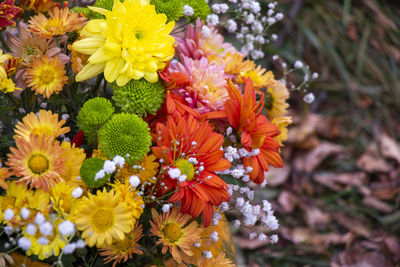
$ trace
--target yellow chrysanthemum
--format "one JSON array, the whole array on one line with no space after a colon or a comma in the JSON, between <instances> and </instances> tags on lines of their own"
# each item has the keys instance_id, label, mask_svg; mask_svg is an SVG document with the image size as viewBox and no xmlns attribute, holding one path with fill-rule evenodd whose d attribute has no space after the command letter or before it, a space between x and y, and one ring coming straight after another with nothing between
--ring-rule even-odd
<instances>
[{"instance_id":1,"label":"yellow chrysanthemum","mask_svg":"<svg viewBox=\"0 0 400 267\"><path fill-rule=\"evenodd\" d=\"M270 120L272 120L275 118L280 117L286 114L288 110L286 110L289 106L290 105L286 103L286 101L289 97L289 92L285 85L281 82L280 81L276 81L275 85L271 87L269 87L267 92L265 95L265 105L267 114Z\"/></svg>"},{"instance_id":2,"label":"yellow chrysanthemum","mask_svg":"<svg viewBox=\"0 0 400 267\"><path fill-rule=\"evenodd\" d=\"M117 180L113 185L115 191L120 197L120 202L123 202L127 204L129 208L132 212L132 216L134 217L135 221L139 219L143 212L143 208L144 202L142 197L137 195L137 191L133 191L132 188L129 183L121 183Z\"/></svg>"},{"instance_id":3,"label":"yellow chrysanthemum","mask_svg":"<svg viewBox=\"0 0 400 267\"><path fill-rule=\"evenodd\" d=\"M120 169L118 173L115 177L120 180L123 181L127 182L129 178L133 175L134 175L138 176L142 184L146 183L144 182L149 182L154 183L155 179L152 178L156 176L156 175L158 171L159 163L155 161L157 158L152 154L150 155L146 155L134 168L130 165L126 164Z\"/></svg>"},{"instance_id":4,"label":"yellow chrysanthemum","mask_svg":"<svg viewBox=\"0 0 400 267\"><path fill-rule=\"evenodd\" d=\"M2 167L4 168L0 168L0 187L1 187L6 190L8 186L6 182L5 181L10 175L10 173L8 169L9 168Z\"/></svg>"},{"instance_id":5,"label":"yellow chrysanthemum","mask_svg":"<svg viewBox=\"0 0 400 267\"><path fill-rule=\"evenodd\" d=\"M4 211L8 209L12 209L17 216L23 207L27 207L29 203L33 197L33 191L28 190L22 185L17 185L15 181L6 182L8 188L4 196L0 196L0 219L2 223L4 219Z\"/></svg>"},{"instance_id":6,"label":"yellow chrysanthemum","mask_svg":"<svg viewBox=\"0 0 400 267\"><path fill-rule=\"evenodd\" d=\"M194 243L200 242L201 229L196 221L189 222L193 218L189 215L180 213L179 208L173 207L171 210L161 215L157 213L154 209L151 210L152 214L151 229L150 228L151 235L159 237L159 239L155 245L162 244L162 253L165 254L169 250L172 256L178 263L182 263L182 257L192 256L193 254L192 250L194 246Z\"/></svg>"},{"instance_id":7,"label":"yellow chrysanthemum","mask_svg":"<svg viewBox=\"0 0 400 267\"><path fill-rule=\"evenodd\" d=\"M107 263L113 261L113 267L122 262L126 262L128 260L132 258L132 254L136 254L140 255L144 253L139 249L140 245L139 247L138 241L143 237L142 225L138 225L138 223L136 223L135 227L130 233L126 234L125 238L121 241L117 241L110 246L100 249L100 255L105 257L104 262Z\"/></svg>"},{"instance_id":8,"label":"yellow chrysanthemum","mask_svg":"<svg viewBox=\"0 0 400 267\"><path fill-rule=\"evenodd\" d=\"M59 182L51 189L50 199L53 205L53 209L59 213L59 215L64 216L64 218L67 218L70 214L72 210L75 206L77 199L72 196L72 193L76 187L69 184L67 184Z\"/></svg>"},{"instance_id":9,"label":"yellow chrysanthemum","mask_svg":"<svg viewBox=\"0 0 400 267\"><path fill-rule=\"evenodd\" d=\"M288 130L287 128L292 122L292 120L290 116L281 116L283 117L274 118L271 122L271 123L276 125L279 129L280 130L280 134L278 136L274 137L274 140L280 143L281 147L283 145L282 143L287 140L287 134Z\"/></svg>"},{"instance_id":10,"label":"yellow chrysanthemum","mask_svg":"<svg viewBox=\"0 0 400 267\"><path fill-rule=\"evenodd\" d=\"M43 13L39 13L38 15L33 17L29 22L28 26L30 32L40 37L49 39L54 36L58 36L63 35L66 33L75 31L83 28L87 20L84 16L80 16L77 13L69 11L68 7L61 9L59 7L55 7L48 11L49 17L47 18Z\"/></svg>"},{"instance_id":11,"label":"yellow chrysanthemum","mask_svg":"<svg viewBox=\"0 0 400 267\"><path fill-rule=\"evenodd\" d=\"M40 110L37 116L34 112L27 114L23 119L22 122L18 122L16 126L14 138L18 140L22 138L29 142L31 134L41 137L44 135L46 139L52 138L53 140L59 136L66 133L70 131L70 127L61 127L65 124L65 120L58 120L58 114L54 114L50 111Z\"/></svg>"},{"instance_id":12,"label":"yellow chrysanthemum","mask_svg":"<svg viewBox=\"0 0 400 267\"><path fill-rule=\"evenodd\" d=\"M244 61L244 57L242 54L238 53L234 53L228 52L222 59L222 61L225 66L225 71L227 74L238 75L241 73L245 73L249 71L253 70L257 67L256 66L254 62L255 61L247 60Z\"/></svg>"},{"instance_id":13,"label":"yellow chrysanthemum","mask_svg":"<svg viewBox=\"0 0 400 267\"><path fill-rule=\"evenodd\" d=\"M166 24L168 17L164 14L157 14L154 6L149 4L149 0L127 0L122 3L118 0L115 0L113 8L111 11L100 8L90 7L89 8L101 14L105 15L106 19L98 19L90 20L81 32L82 40L76 41L73 45L73 49L83 54L90 55L88 63L79 73L76 77L76 81L83 81L104 72L105 79L109 82L116 81L118 86L123 86L132 79L137 80L143 78L150 82L158 82L158 76L157 71L164 69L166 62L170 61L174 55L174 39L170 34L174 26L174 22L170 22Z\"/></svg>"},{"instance_id":14,"label":"yellow chrysanthemum","mask_svg":"<svg viewBox=\"0 0 400 267\"><path fill-rule=\"evenodd\" d=\"M60 145L64 150L62 157L66 159L66 161L64 164L65 168L65 172L61 176L66 183L77 186L81 186L84 184L81 180L77 180L80 175L80 169L86 157L84 149L75 147L75 144L71 144L70 142L64 142Z\"/></svg>"},{"instance_id":15,"label":"yellow chrysanthemum","mask_svg":"<svg viewBox=\"0 0 400 267\"><path fill-rule=\"evenodd\" d=\"M36 135L31 135L29 142L22 138L16 140L16 144L17 148L10 148L12 153L8 155L8 166L10 166L11 174L22 178L18 179L18 183L25 183L25 184L35 188L41 188L46 191L55 183L63 179L61 176L64 172L64 164L66 159L62 157L63 150L60 146L59 142L54 142L50 139L46 139L44 136L40 137Z\"/></svg>"},{"instance_id":16,"label":"yellow chrysanthemum","mask_svg":"<svg viewBox=\"0 0 400 267\"><path fill-rule=\"evenodd\" d=\"M249 78L253 81L253 86L258 93L262 92L258 89L269 87L274 87L276 82L276 81L272 72L273 71L268 71L267 73L265 69L258 66L256 67L258 68L250 70L246 72L241 72L239 76L238 82L240 83L244 83L245 79Z\"/></svg>"},{"instance_id":17,"label":"yellow chrysanthemum","mask_svg":"<svg viewBox=\"0 0 400 267\"><path fill-rule=\"evenodd\" d=\"M64 69L64 66L60 60L56 57L49 58L45 56L33 60L31 67L27 69L26 80L27 86L31 87L35 92L35 94L40 94L47 98L48 98L54 93L58 94L62 90L64 85L67 83L68 79L65 75L66 73Z\"/></svg>"},{"instance_id":18,"label":"yellow chrysanthemum","mask_svg":"<svg viewBox=\"0 0 400 267\"><path fill-rule=\"evenodd\" d=\"M26 231L23 236L31 240L31 246L26 252L27 256L35 255L38 256L39 260L43 260L52 256L58 256L62 249L67 243L68 237L61 235L58 229L58 225L63 221L61 220L51 221L51 216L46 220L51 222L53 226L53 230L51 235L43 236L40 231L36 231L35 235L29 235Z\"/></svg>"},{"instance_id":19,"label":"yellow chrysanthemum","mask_svg":"<svg viewBox=\"0 0 400 267\"><path fill-rule=\"evenodd\" d=\"M77 203L74 213L73 220L78 230L82 231L82 237L90 247L91 246L103 247L105 245L111 245L114 241L123 240L126 233L129 233L133 228L135 220L129 207L126 203L120 201L120 197L113 189L108 193L104 187L102 192L98 190L96 195L90 194L86 197L81 198Z\"/></svg>"},{"instance_id":20,"label":"yellow chrysanthemum","mask_svg":"<svg viewBox=\"0 0 400 267\"><path fill-rule=\"evenodd\" d=\"M49 194L41 190L32 191L27 189L25 186L16 184L16 181L11 182L6 182L8 188L4 196L0 196L0 221L4 220L3 214L6 209L12 209L14 213L14 218L8 223L19 226L23 220L29 221L33 219L38 211L46 215L49 211ZM29 210L29 214L28 218L22 218L20 212L23 207Z\"/></svg>"}]
</instances>

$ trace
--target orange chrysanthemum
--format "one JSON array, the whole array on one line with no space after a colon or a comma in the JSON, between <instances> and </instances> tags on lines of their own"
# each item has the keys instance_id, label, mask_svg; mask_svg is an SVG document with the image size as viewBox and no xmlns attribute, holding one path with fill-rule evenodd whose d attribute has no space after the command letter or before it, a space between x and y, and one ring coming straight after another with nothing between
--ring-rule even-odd
<instances>
[{"instance_id":1,"label":"orange chrysanthemum","mask_svg":"<svg viewBox=\"0 0 400 267\"><path fill-rule=\"evenodd\" d=\"M31 135L29 141L22 138L16 140L16 144L17 148L10 148L12 153L8 154L8 160L7 165L10 166L11 175L21 177L18 181L18 183L25 183L25 184L35 188L41 188L46 191L55 183L62 180L61 176L64 172L64 164L66 159L62 157L63 150L60 146L59 142L55 142L51 139L46 139L44 136L40 137L36 135Z\"/></svg>"},{"instance_id":2,"label":"orange chrysanthemum","mask_svg":"<svg viewBox=\"0 0 400 267\"><path fill-rule=\"evenodd\" d=\"M64 85L67 83L68 79L65 75L66 73L64 69L64 66L59 59L55 57L49 58L44 56L44 57L34 60L31 67L28 69L26 79L27 85L31 87L35 92L35 94L41 94L48 99L53 93L57 94L62 90Z\"/></svg>"},{"instance_id":3,"label":"orange chrysanthemum","mask_svg":"<svg viewBox=\"0 0 400 267\"><path fill-rule=\"evenodd\" d=\"M72 69L75 74L78 74L81 70L87 63L89 56L84 54L80 53L73 49L72 45L68 45L68 48L71 52L71 63Z\"/></svg>"},{"instance_id":4,"label":"orange chrysanthemum","mask_svg":"<svg viewBox=\"0 0 400 267\"><path fill-rule=\"evenodd\" d=\"M182 117L176 122L170 117L165 125L161 124L157 124L156 135L157 146L152 148L154 155L164 161L162 180L168 190L177 190L171 197L169 201L173 203L181 200L181 212L185 214L189 213L194 218L198 216L202 213L204 226L208 226L211 222L213 211L213 206L217 206L231 198L227 191L228 185L214 172L226 170L230 168L230 162L223 158L223 151L220 149L223 143L223 136L213 131L207 120L201 123L191 115L187 117ZM178 173L183 177L171 177L170 172Z\"/></svg>"},{"instance_id":5,"label":"orange chrysanthemum","mask_svg":"<svg viewBox=\"0 0 400 267\"><path fill-rule=\"evenodd\" d=\"M273 139L280 134L278 127L270 122L261 112L263 108L263 102L264 94L257 105L255 92L250 78L245 81L245 88L243 97L232 82L228 82L228 89L230 98L226 103L224 111L211 112L206 115L207 118L227 118L231 126L235 129L241 140L241 144L248 152L252 152L250 157L243 157L243 163L245 168L249 166L253 169L250 174L250 179L259 184L263 182L265 177L264 172L269 169L268 164L277 167L283 167L283 162L279 153L279 143Z\"/></svg>"},{"instance_id":6,"label":"orange chrysanthemum","mask_svg":"<svg viewBox=\"0 0 400 267\"><path fill-rule=\"evenodd\" d=\"M138 242L143 236L143 232L142 225L138 225L137 222L135 226L131 233L126 234L124 239L120 241L115 242L110 246L100 249L100 255L105 257L104 262L107 263L113 261L113 267L122 262L126 262L128 260L132 258L132 254L136 254L140 255L144 253L140 249L139 251L140 246Z\"/></svg>"},{"instance_id":7,"label":"orange chrysanthemum","mask_svg":"<svg viewBox=\"0 0 400 267\"><path fill-rule=\"evenodd\" d=\"M182 260L182 256L192 256L193 254L192 249L194 244L200 241L201 230L196 220L189 223L191 216L180 213L178 208L174 207L169 211L162 214L162 216L153 209L151 210L152 214L151 229L150 228L151 235L159 237L159 239L155 245L162 244L162 253L165 254L169 250L174 260L181 264Z\"/></svg>"},{"instance_id":8,"label":"orange chrysanthemum","mask_svg":"<svg viewBox=\"0 0 400 267\"><path fill-rule=\"evenodd\" d=\"M20 6L25 10L32 10L36 12L37 13L42 12L46 12L53 7L57 5L57 3L52 0L20 0Z\"/></svg>"},{"instance_id":9,"label":"orange chrysanthemum","mask_svg":"<svg viewBox=\"0 0 400 267\"><path fill-rule=\"evenodd\" d=\"M83 28L86 23L87 19L74 12L70 12L67 7L62 9L55 7L49 11L49 19L42 13L40 13L29 21L29 31L36 35L40 36L42 38L46 38L48 39L54 36L58 36L63 35L66 33L75 31Z\"/></svg>"},{"instance_id":10,"label":"orange chrysanthemum","mask_svg":"<svg viewBox=\"0 0 400 267\"><path fill-rule=\"evenodd\" d=\"M22 122L18 122L16 126L14 138L17 140L21 138L29 141L31 134L41 137L44 135L46 139L50 138L54 140L57 137L70 131L70 127L61 127L65 124L65 120L58 120L58 114L54 114L50 111L40 110L37 116L34 112L27 114L23 119Z\"/></svg>"},{"instance_id":11,"label":"orange chrysanthemum","mask_svg":"<svg viewBox=\"0 0 400 267\"><path fill-rule=\"evenodd\" d=\"M0 168L0 187L1 187L6 190L8 187L7 183L5 181L10 175L10 173L8 169L9 168L2 167L4 168Z\"/></svg>"}]
</instances>

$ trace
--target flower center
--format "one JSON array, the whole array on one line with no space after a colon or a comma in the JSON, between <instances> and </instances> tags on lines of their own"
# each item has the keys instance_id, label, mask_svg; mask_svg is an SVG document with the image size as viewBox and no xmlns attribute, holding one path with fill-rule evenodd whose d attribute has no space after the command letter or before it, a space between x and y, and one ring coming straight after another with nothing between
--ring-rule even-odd
<instances>
[{"instance_id":1,"label":"flower center","mask_svg":"<svg viewBox=\"0 0 400 267\"><path fill-rule=\"evenodd\" d=\"M40 81L46 84L49 84L54 81L54 72L53 72L49 70L46 69L42 71L39 77Z\"/></svg>"},{"instance_id":2,"label":"flower center","mask_svg":"<svg viewBox=\"0 0 400 267\"><path fill-rule=\"evenodd\" d=\"M272 95L268 92L265 93L264 103L267 110L272 110L274 102L274 99Z\"/></svg>"},{"instance_id":3,"label":"flower center","mask_svg":"<svg viewBox=\"0 0 400 267\"><path fill-rule=\"evenodd\" d=\"M92 224L97 232L104 232L106 231L114 225L114 214L112 210L108 209L101 209L102 208L99 209L93 213L92 218Z\"/></svg>"},{"instance_id":4,"label":"flower center","mask_svg":"<svg viewBox=\"0 0 400 267\"><path fill-rule=\"evenodd\" d=\"M28 165L32 172L36 174L40 174L48 170L49 166L49 162L47 158L42 155L38 154L37 155L33 155L30 159L28 163Z\"/></svg>"},{"instance_id":5,"label":"flower center","mask_svg":"<svg viewBox=\"0 0 400 267\"><path fill-rule=\"evenodd\" d=\"M139 40L143 39L144 36L142 32L135 32L135 36L137 40Z\"/></svg>"},{"instance_id":6,"label":"flower center","mask_svg":"<svg viewBox=\"0 0 400 267\"><path fill-rule=\"evenodd\" d=\"M174 243L178 241L182 236L183 234L180 227L175 223L171 223L166 225L165 226L162 230L165 238L169 239L170 242Z\"/></svg>"},{"instance_id":7,"label":"flower center","mask_svg":"<svg viewBox=\"0 0 400 267\"><path fill-rule=\"evenodd\" d=\"M195 173L195 169L193 165L188 160L184 159L178 159L175 164L177 168L182 172L180 173L186 175L187 178L186 179L187 181L191 181L193 178Z\"/></svg>"},{"instance_id":8,"label":"flower center","mask_svg":"<svg viewBox=\"0 0 400 267\"><path fill-rule=\"evenodd\" d=\"M35 128L30 132L34 135L37 135L41 137L42 137L44 134L46 138L50 137L53 133L54 132L51 128L44 126L40 126Z\"/></svg>"},{"instance_id":9,"label":"flower center","mask_svg":"<svg viewBox=\"0 0 400 267\"><path fill-rule=\"evenodd\" d=\"M126 251L131 248L134 244L132 244L131 239L129 236L125 236L124 240L118 241L112 246L117 250L115 251Z\"/></svg>"}]
</instances>

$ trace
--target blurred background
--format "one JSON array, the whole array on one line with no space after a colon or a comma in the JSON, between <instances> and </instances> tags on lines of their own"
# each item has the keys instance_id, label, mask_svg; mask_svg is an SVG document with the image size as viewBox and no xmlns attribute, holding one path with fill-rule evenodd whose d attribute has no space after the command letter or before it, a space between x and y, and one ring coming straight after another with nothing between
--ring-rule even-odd
<instances>
[{"instance_id":1,"label":"blurred background","mask_svg":"<svg viewBox=\"0 0 400 267\"><path fill-rule=\"evenodd\" d=\"M400 74L400 1L352 0L285 0L279 1L279 8L285 15L284 21L274 26L279 36L274 49L267 51L268 55L278 54L289 62L301 59L314 71L319 73L319 79L312 83L309 91L314 93L315 101L310 105L303 103L301 94L292 93L291 113L294 123L289 130L289 138L283 150L285 165L283 169L271 170L268 175L269 183L261 196L270 200L273 204L280 222L278 245L267 246L264 241L245 239L239 232L234 235L240 264L247 266L399 266L400 248L399 242L400 224ZM303 77L297 77L294 73L288 80L301 81Z\"/></svg>"}]
</instances>

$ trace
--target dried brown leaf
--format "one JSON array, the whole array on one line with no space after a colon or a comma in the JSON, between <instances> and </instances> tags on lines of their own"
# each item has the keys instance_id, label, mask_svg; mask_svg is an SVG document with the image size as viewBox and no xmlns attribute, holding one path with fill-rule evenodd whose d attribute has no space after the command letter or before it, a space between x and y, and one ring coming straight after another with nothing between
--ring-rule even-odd
<instances>
[{"instance_id":1,"label":"dried brown leaf","mask_svg":"<svg viewBox=\"0 0 400 267\"><path fill-rule=\"evenodd\" d=\"M297 171L311 172L329 156L340 153L343 153L347 150L342 146L327 142L324 142L303 156L299 156L294 160L294 165Z\"/></svg>"},{"instance_id":2,"label":"dried brown leaf","mask_svg":"<svg viewBox=\"0 0 400 267\"><path fill-rule=\"evenodd\" d=\"M369 146L367 150L358 160L356 164L359 168L367 172L372 173L380 172L385 173L389 172L391 170L391 166L386 162L380 154L376 143L374 143Z\"/></svg>"},{"instance_id":3,"label":"dried brown leaf","mask_svg":"<svg viewBox=\"0 0 400 267\"><path fill-rule=\"evenodd\" d=\"M381 152L383 156L387 158L396 160L399 164L400 162L400 146L391 138L385 134L381 134L378 138L379 146Z\"/></svg>"},{"instance_id":4,"label":"dried brown leaf","mask_svg":"<svg viewBox=\"0 0 400 267\"><path fill-rule=\"evenodd\" d=\"M332 218L355 234L362 236L366 238L370 238L372 233L370 229L365 225L365 223L354 217L350 217L345 215L341 213L335 212L337 213L332 214Z\"/></svg>"},{"instance_id":5,"label":"dried brown leaf","mask_svg":"<svg viewBox=\"0 0 400 267\"><path fill-rule=\"evenodd\" d=\"M283 190L280 194L278 198L278 202L281 206L284 213L291 213L295 208L297 204L297 199L291 192Z\"/></svg>"},{"instance_id":6,"label":"dried brown leaf","mask_svg":"<svg viewBox=\"0 0 400 267\"><path fill-rule=\"evenodd\" d=\"M274 187L279 186L285 183L289 177L290 172L291 170L291 166L288 164L286 162L282 168L275 168L271 166L268 172L265 173L266 177L267 177L268 185Z\"/></svg>"},{"instance_id":7,"label":"dried brown leaf","mask_svg":"<svg viewBox=\"0 0 400 267\"><path fill-rule=\"evenodd\" d=\"M393 212L394 208L390 205L374 197L370 196L371 197L365 197L362 202L363 204L364 205L373 208L377 210L385 213L389 213Z\"/></svg>"},{"instance_id":8,"label":"dried brown leaf","mask_svg":"<svg viewBox=\"0 0 400 267\"><path fill-rule=\"evenodd\" d=\"M338 191L343 190L343 186L355 186L360 187L364 184L366 183L366 174L363 172L355 172L351 173L342 173L338 174L332 173L327 173L317 174L313 176L313 179L319 183L324 185L335 191Z\"/></svg>"}]
</instances>

